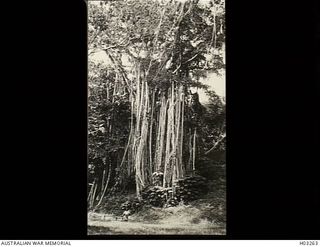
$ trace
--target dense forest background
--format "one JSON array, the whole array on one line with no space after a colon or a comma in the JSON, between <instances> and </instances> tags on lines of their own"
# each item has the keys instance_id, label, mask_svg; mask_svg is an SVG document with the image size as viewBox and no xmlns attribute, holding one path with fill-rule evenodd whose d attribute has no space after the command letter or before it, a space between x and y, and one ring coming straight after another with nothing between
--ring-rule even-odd
<instances>
[{"instance_id":1,"label":"dense forest background","mask_svg":"<svg viewBox=\"0 0 320 247\"><path fill-rule=\"evenodd\" d=\"M210 73L221 74L224 70L225 16L223 0L200 1L196 0L181 1L165 0L109 0L88 2L88 54L89 58L88 93L88 211L95 211L104 206L111 197L120 196L130 193L134 194L138 206L147 201L154 206L172 206L194 200L208 190L208 185L215 186L214 179L224 179L216 168L225 169L225 112L226 108L225 100L201 81ZM98 62L92 58L95 53L104 51L108 61ZM209 102L205 104L200 103L198 89L205 90ZM149 195L159 193L160 200Z\"/></svg>"}]
</instances>

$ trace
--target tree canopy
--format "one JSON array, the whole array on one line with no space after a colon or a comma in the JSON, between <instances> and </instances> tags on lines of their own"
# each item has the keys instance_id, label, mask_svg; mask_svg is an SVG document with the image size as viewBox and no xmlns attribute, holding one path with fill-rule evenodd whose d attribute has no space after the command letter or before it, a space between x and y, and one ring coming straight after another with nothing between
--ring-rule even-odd
<instances>
[{"instance_id":1,"label":"tree canopy","mask_svg":"<svg viewBox=\"0 0 320 247\"><path fill-rule=\"evenodd\" d=\"M88 203L90 207L99 205L106 193L126 189L133 182L138 198L145 187L153 183L152 176L155 172L163 173L162 187L174 186L176 179L186 177L189 171L196 171L196 163L201 163L201 157L215 148L224 149L225 133L225 104L213 91L207 91L210 101L209 106L200 105L198 93L191 93L190 88L208 88L199 81L209 71L216 73L224 69L223 53L225 33L224 12L224 0L218 0L203 2L196 0L181 1L165 0L110 0L97 2L88 2L88 44L89 66L89 127L88 131L89 169ZM90 59L91 55L99 51L104 51L109 59L106 63L97 63Z\"/></svg>"}]
</instances>

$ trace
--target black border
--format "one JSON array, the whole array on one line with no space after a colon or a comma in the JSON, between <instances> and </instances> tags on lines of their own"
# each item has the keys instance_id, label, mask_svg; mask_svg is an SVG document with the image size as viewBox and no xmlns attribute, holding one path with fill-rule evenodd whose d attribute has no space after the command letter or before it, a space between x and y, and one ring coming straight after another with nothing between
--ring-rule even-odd
<instances>
[{"instance_id":1,"label":"black border","mask_svg":"<svg viewBox=\"0 0 320 247\"><path fill-rule=\"evenodd\" d=\"M3 36L5 41L9 40L9 46L3 46L5 51L9 51L8 61L4 59L9 83L2 84L3 95L8 96L4 101L3 122L8 125L3 128L4 157L10 160L2 163L1 170L1 239L155 239L319 239L319 187L317 167L320 163L317 153L319 145L319 121L317 117L319 101L319 28L319 4L316 0L310 3L293 1L272 3L265 3L258 1L227 1L227 60L227 236L87 236L86 182L86 142L87 110L86 5L84 1L69 1L61 3L41 2L25 2L4 7L9 13Z\"/></svg>"}]
</instances>

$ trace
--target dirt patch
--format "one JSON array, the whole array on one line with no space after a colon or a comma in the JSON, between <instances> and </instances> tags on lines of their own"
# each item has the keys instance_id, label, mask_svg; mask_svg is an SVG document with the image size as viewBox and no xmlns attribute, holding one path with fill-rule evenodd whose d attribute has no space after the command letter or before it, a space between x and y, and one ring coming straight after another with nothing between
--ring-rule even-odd
<instances>
[{"instance_id":1,"label":"dirt patch","mask_svg":"<svg viewBox=\"0 0 320 247\"><path fill-rule=\"evenodd\" d=\"M225 229L212 224L210 225L206 224L188 225L180 223L160 224L151 223L131 222L110 221L110 222L93 221L89 222L88 233L90 235L225 235Z\"/></svg>"}]
</instances>

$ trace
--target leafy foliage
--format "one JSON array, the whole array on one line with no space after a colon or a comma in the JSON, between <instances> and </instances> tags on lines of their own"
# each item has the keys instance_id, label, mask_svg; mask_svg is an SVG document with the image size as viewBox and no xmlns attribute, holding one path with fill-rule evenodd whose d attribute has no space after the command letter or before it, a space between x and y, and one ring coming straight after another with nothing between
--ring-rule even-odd
<instances>
[{"instance_id":1,"label":"leafy foliage","mask_svg":"<svg viewBox=\"0 0 320 247\"><path fill-rule=\"evenodd\" d=\"M106 158L113 154L122 153L126 142L129 131L129 124L130 112L128 98L124 95L117 95L111 99L107 97L108 91L112 92L115 85L115 74L113 71L107 70L100 64L97 65L91 64L90 72L96 75L91 79L89 84L88 113L88 133L89 169L91 174L94 172L101 174L102 170L108 161Z\"/></svg>"},{"instance_id":2,"label":"leafy foliage","mask_svg":"<svg viewBox=\"0 0 320 247\"><path fill-rule=\"evenodd\" d=\"M110 182L114 188L122 183L119 179L125 179L130 186L130 168L124 169L126 161L123 156L130 155L128 149L132 128L132 124L137 117L133 112L132 98L137 92L140 81L145 80L151 92L140 102L152 101L152 93L154 98L154 115L147 111L145 120L151 121L150 126L155 129L159 121L157 117L160 107L161 97L167 97L171 87L176 88L183 85L185 98L183 113L184 119L184 141L194 135L197 141L196 156L196 161L200 163L205 154L219 139L225 131L225 105L218 95L209 90L210 104L205 107L199 101L197 94L192 94L190 88L208 88L199 81L204 75L203 71L208 70L217 73L224 68L223 56L225 27L224 18L224 0L213 0L205 4L197 0L190 0L182 2L171 0L123 0L117 1L110 0L98 2L88 1L89 14L88 23L89 67L88 128L89 170L89 183L94 183L97 187L91 186L91 194L95 201L104 196L104 190ZM90 55L100 51L105 51L108 59L107 63L98 63L90 59ZM183 157L188 157L190 142L186 141L183 145ZM148 140L155 139L155 133L147 132ZM222 140L217 148L224 149L226 144ZM149 149L155 150L155 144L151 143ZM95 200L95 189L100 194ZM140 136L134 136L135 140L139 140Z\"/></svg>"}]
</instances>

